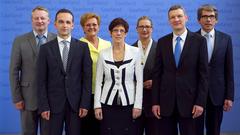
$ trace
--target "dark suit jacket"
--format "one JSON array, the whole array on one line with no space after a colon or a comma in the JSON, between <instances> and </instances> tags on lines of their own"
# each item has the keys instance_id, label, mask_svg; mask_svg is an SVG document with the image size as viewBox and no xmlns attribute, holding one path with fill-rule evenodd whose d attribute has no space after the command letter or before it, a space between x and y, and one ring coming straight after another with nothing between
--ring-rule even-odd
<instances>
[{"instance_id":1,"label":"dark suit jacket","mask_svg":"<svg viewBox=\"0 0 240 135\"><path fill-rule=\"evenodd\" d=\"M33 31L32 31L23 35L16 37L13 43L12 49L11 56L9 71L9 76L12 95L12 99L14 103L21 102L19 101L24 101L25 107L26 110L30 110L32 111L37 110L38 106L37 105L37 91L36 72L38 52L37 49L36 37L34 35ZM55 34L48 32L47 38L47 42L52 40L57 37L56 36Z\"/></svg>"},{"instance_id":2,"label":"dark suit jacket","mask_svg":"<svg viewBox=\"0 0 240 135\"><path fill-rule=\"evenodd\" d=\"M145 65L143 71L143 81L152 80L153 78L154 70L154 66L155 56L156 52L157 42L153 40L152 45L149 52ZM147 89L143 89L143 108L146 115L147 116L153 116L152 110L151 109L152 105L151 100L152 102L152 90ZM138 47L138 41L136 41L133 45L133 46Z\"/></svg>"},{"instance_id":3,"label":"dark suit jacket","mask_svg":"<svg viewBox=\"0 0 240 135\"><path fill-rule=\"evenodd\" d=\"M219 31L215 30L215 36L214 47L211 59L208 65L209 73L209 97L210 97L213 104L218 106L223 105L224 101L224 99L234 100L234 87L233 66L233 60L232 45L232 41L230 36L226 34ZM201 30L200 30L196 32L201 35Z\"/></svg>"},{"instance_id":4,"label":"dark suit jacket","mask_svg":"<svg viewBox=\"0 0 240 135\"><path fill-rule=\"evenodd\" d=\"M69 54L68 59L67 70L65 73L63 66L58 44L57 38L41 46L38 61L38 79L39 107L40 114L41 112L50 110L52 114L53 113L57 113L63 111L65 104L67 100L74 111L78 112L80 108L90 109L91 88L92 72L92 62L90 57L90 53L87 44L76 39L72 38L71 40Z\"/></svg>"},{"instance_id":5,"label":"dark suit jacket","mask_svg":"<svg viewBox=\"0 0 240 135\"><path fill-rule=\"evenodd\" d=\"M153 105L160 105L160 111L162 116L168 116L172 115L175 107L177 106L179 113L181 117L192 117L192 110L194 105L199 105L205 108L207 94L207 90L208 72L208 68L207 47L205 38L195 33L188 31L186 39L181 55L178 68L176 68L175 60L174 58L172 42L173 34L169 34L159 39L156 52L156 57L153 82Z\"/></svg>"}]
</instances>

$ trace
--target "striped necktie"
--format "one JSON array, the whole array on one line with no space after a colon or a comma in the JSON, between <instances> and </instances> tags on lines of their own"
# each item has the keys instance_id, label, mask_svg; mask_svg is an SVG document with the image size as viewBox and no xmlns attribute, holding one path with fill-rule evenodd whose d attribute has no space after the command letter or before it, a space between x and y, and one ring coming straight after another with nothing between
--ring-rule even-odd
<instances>
[{"instance_id":1,"label":"striped necktie","mask_svg":"<svg viewBox=\"0 0 240 135\"><path fill-rule=\"evenodd\" d=\"M64 46L62 53L62 60L65 72L67 69L68 56L69 52L68 41L64 40L62 42Z\"/></svg>"}]
</instances>

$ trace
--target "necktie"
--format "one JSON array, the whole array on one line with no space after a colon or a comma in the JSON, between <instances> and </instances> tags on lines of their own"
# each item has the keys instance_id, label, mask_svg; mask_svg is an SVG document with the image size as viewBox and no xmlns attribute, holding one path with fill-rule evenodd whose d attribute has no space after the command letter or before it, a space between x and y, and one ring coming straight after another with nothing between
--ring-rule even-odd
<instances>
[{"instance_id":1,"label":"necktie","mask_svg":"<svg viewBox=\"0 0 240 135\"><path fill-rule=\"evenodd\" d=\"M213 49L210 38L210 34L208 33L203 36L206 38L207 42L208 56L208 61L209 63L212 55L212 53Z\"/></svg>"},{"instance_id":2,"label":"necktie","mask_svg":"<svg viewBox=\"0 0 240 135\"><path fill-rule=\"evenodd\" d=\"M45 37L44 35L37 35L38 40L37 49L38 51L40 48L40 46L46 42Z\"/></svg>"},{"instance_id":3,"label":"necktie","mask_svg":"<svg viewBox=\"0 0 240 135\"><path fill-rule=\"evenodd\" d=\"M175 50L174 54L175 58L176 67L178 67L180 57L181 53L181 47L180 40L181 42L181 37L177 37L176 40L177 41L175 46Z\"/></svg>"},{"instance_id":4,"label":"necktie","mask_svg":"<svg viewBox=\"0 0 240 135\"><path fill-rule=\"evenodd\" d=\"M67 68L68 57L69 51L68 45L67 47L68 41L64 40L62 42L64 46L62 53L62 59L65 72Z\"/></svg>"}]
</instances>

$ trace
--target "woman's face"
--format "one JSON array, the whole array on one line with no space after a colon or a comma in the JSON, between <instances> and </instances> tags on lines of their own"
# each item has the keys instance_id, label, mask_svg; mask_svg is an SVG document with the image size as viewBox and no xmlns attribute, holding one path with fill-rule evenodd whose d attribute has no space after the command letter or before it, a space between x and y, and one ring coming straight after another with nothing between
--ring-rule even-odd
<instances>
[{"instance_id":1,"label":"woman's face","mask_svg":"<svg viewBox=\"0 0 240 135\"><path fill-rule=\"evenodd\" d=\"M120 43L125 42L126 33L125 28L121 25L117 25L119 26L114 27L110 33L112 38L112 41L115 43Z\"/></svg>"},{"instance_id":2,"label":"woman's face","mask_svg":"<svg viewBox=\"0 0 240 135\"><path fill-rule=\"evenodd\" d=\"M92 19L88 19L84 25L83 30L86 36L89 37L93 36L97 36L97 35L99 31L99 25L96 18L90 18Z\"/></svg>"}]
</instances>

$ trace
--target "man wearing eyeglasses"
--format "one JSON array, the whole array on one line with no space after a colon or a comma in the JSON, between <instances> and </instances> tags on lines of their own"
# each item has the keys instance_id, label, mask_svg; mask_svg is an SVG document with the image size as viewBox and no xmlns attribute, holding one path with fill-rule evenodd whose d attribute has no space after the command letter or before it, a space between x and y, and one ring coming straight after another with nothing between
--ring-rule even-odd
<instances>
[{"instance_id":1,"label":"man wearing eyeglasses","mask_svg":"<svg viewBox=\"0 0 240 135\"><path fill-rule=\"evenodd\" d=\"M198 21L202 28L197 32L206 38L208 43L207 48L208 46L208 52L209 86L208 93L207 104L205 112L205 117L206 131L207 135L220 135L220 131L223 115L223 111L230 111L232 107L234 98L234 88L233 65L232 41L230 36L217 30L214 28L218 20L218 11L215 6L209 5L202 5L198 10ZM200 131L204 128L204 115L199 118L202 125L199 125ZM199 131L199 135L203 135L204 133Z\"/></svg>"},{"instance_id":2,"label":"man wearing eyeglasses","mask_svg":"<svg viewBox=\"0 0 240 135\"><path fill-rule=\"evenodd\" d=\"M141 63L143 67L144 72L143 73L143 86L144 84L143 91L143 109L142 114L137 120L137 126L138 132L137 130L137 135L143 135L144 129L145 131L145 135L156 135L160 134L155 130L159 129L156 126L158 121L154 116L151 110L151 104L152 80L154 64L154 60L156 49L157 42L152 39L152 35L153 29L152 21L149 17L145 16L143 16L138 19L136 28L138 35L139 39L132 45L139 48L141 53Z\"/></svg>"}]
</instances>

